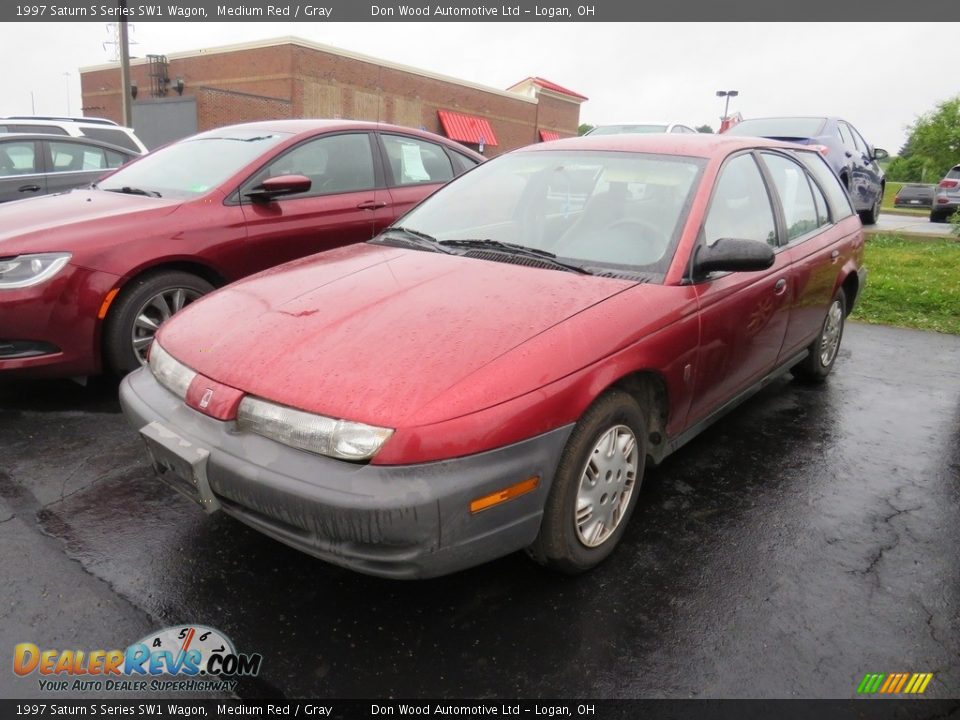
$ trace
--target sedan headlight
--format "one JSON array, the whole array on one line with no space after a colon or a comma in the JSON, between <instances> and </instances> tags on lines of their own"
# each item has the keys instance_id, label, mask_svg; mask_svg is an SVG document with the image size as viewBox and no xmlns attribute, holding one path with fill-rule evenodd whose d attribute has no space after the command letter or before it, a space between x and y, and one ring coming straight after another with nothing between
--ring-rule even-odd
<instances>
[{"instance_id":1,"label":"sedan headlight","mask_svg":"<svg viewBox=\"0 0 960 720\"><path fill-rule=\"evenodd\" d=\"M161 347L155 339L150 348L149 359L149 366L154 376L160 384L182 399L186 397L187 391L197 373L175 359Z\"/></svg>"},{"instance_id":2,"label":"sedan headlight","mask_svg":"<svg viewBox=\"0 0 960 720\"><path fill-rule=\"evenodd\" d=\"M71 253L42 253L21 255L12 258L0 259L0 289L17 289L30 287L39 284L52 277L62 269L71 258Z\"/></svg>"},{"instance_id":3,"label":"sedan headlight","mask_svg":"<svg viewBox=\"0 0 960 720\"><path fill-rule=\"evenodd\" d=\"M309 413L248 396L240 402L237 420L238 428L259 434L289 446L340 459L358 461L372 458L392 434L393 430Z\"/></svg>"}]
</instances>

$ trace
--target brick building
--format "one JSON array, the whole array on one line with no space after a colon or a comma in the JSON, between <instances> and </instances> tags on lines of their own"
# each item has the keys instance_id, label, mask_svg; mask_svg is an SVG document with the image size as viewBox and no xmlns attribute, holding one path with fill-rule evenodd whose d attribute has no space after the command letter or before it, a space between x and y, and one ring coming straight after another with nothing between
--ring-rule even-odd
<instances>
[{"instance_id":1,"label":"brick building","mask_svg":"<svg viewBox=\"0 0 960 720\"><path fill-rule=\"evenodd\" d=\"M268 119L309 117L377 120L435 131L477 149L482 142L488 157L541 140L577 135L579 108L587 98L542 78L530 77L504 91L292 37L131 60L134 127L149 147L200 131L234 123ZM117 63L80 69L84 114L122 121L120 69Z\"/></svg>"}]
</instances>

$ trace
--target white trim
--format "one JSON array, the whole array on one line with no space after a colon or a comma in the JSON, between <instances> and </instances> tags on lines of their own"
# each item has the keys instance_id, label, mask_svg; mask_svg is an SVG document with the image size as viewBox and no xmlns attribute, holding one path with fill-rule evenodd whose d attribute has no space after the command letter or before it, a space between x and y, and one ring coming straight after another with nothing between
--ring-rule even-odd
<instances>
[{"instance_id":1,"label":"white trim","mask_svg":"<svg viewBox=\"0 0 960 720\"><path fill-rule=\"evenodd\" d=\"M453 84L537 105L537 100L517 93L490 87L418 68L389 61L292 36L286 36L279 38L172 53L166 56L171 60L287 45L294 45L375 65ZM78 68L81 74L90 72L120 68L118 63L109 63ZM144 65L148 62L146 58L131 59L131 65Z\"/></svg>"}]
</instances>

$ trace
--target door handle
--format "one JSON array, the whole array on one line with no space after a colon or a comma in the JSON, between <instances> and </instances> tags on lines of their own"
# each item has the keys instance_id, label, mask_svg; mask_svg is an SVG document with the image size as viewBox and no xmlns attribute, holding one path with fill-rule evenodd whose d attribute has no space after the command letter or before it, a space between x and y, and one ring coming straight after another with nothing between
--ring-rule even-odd
<instances>
[{"instance_id":1,"label":"door handle","mask_svg":"<svg viewBox=\"0 0 960 720\"><path fill-rule=\"evenodd\" d=\"M781 295L785 292L787 284L785 279L781 278L775 283L774 290L774 294Z\"/></svg>"},{"instance_id":2,"label":"door handle","mask_svg":"<svg viewBox=\"0 0 960 720\"><path fill-rule=\"evenodd\" d=\"M359 209L369 209L373 210L385 207L388 204L385 202L381 202L370 200L359 203L356 207Z\"/></svg>"},{"instance_id":3,"label":"door handle","mask_svg":"<svg viewBox=\"0 0 960 720\"><path fill-rule=\"evenodd\" d=\"M40 185L31 184L27 184L29 185L24 185L18 188L18 192L36 192L41 190Z\"/></svg>"}]
</instances>

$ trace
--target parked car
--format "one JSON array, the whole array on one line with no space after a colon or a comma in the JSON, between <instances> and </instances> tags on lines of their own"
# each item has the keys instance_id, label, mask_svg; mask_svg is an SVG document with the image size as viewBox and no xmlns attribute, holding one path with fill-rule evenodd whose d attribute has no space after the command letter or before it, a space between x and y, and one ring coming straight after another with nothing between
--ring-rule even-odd
<instances>
[{"instance_id":1,"label":"parked car","mask_svg":"<svg viewBox=\"0 0 960 720\"><path fill-rule=\"evenodd\" d=\"M775 117L743 120L725 131L727 135L764 137L808 145L818 145L832 168L849 192L863 223L869 225L875 224L879 216L885 185L884 173L876 161L888 158L887 151L874 147L865 141L857 129L842 119L830 117Z\"/></svg>"},{"instance_id":2,"label":"parked car","mask_svg":"<svg viewBox=\"0 0 960 720\"><path fill-rule=\"evenodd\" d=\"M697 134L696 130L686 125L657 121L628 123L596 126L585 135L645 134L673 133L678 134Z\"/></svg>"},{"instance_id":3,"label":"parked car","mask_svg":"<svg viewBox=\"0 0 960 720\"><path fill-rule=\"evenodd\" d=\"M127 418L146 440L160 477L211 512L219 509L267 535L333 563L377 576L422 577L444 574L526 548L537 561L566 572L586 571L608 556L624 534L648 462L658 463L755 390L783 372L823 381L836 363L845 321L864 285L863 229L841 184L817 151L770 141L709 135L574 138L525 148L491 160L436 193L373 240L287 264L212 293L160 328L148 365L126 377L119 393Z\"/></svg>"},{"instance_id":4,"label":"parked car","mask_svg":"<svg viewBox=\"0 0 960 720\"><path fill-rule=\"evenodd\" d=\"M960 163L948 171L937 187L934 201L931 209L930 222L946 222L960 207Z\"/></svg>"},{"instance_id":5,"label":"parked car","mask_svg":"<svg viewBox=\"0 0 960 720\"><path fill-rule=\"evenodd\" d=\"M292 120L239 125L205 132L153 152L121 168L89 189L0 205L0 375L88 376L105 368L122 374L143 362L159 323L213 288L280 263L337 246L367 240L450 179L482 161L481 155L433 134L389 125L341 120Z\"/></svg>"},{"instance_id":6,"label":"parked car","mask_svg":"<svg viewBox=\"0 0 960 720\"><path fill-rule=\"evenodd\" d=\"M132 128L123 127L110 120L101 118L79 118L44 116L8 116L0 118L0 133L33 133L59 135L79 138L84 137L110 144L138 154L146 153L148 149L139 139Z\"/></svg>"},{"instance_id":7,"label":"parked car","mask_svg":"<svg viewBox=\"0 0 960 720\"><path fill-rule=\"evenodd\" d=\"M134 152L108 144L84 138L60 138L45 134L10 134L0 136L0 203L58 192L88 185L140 155Z\"/></svg>"},{"instance_id":8,"label":"parked car","mask_svg":"<svg viewBox=\"0 0 960 720\"><path fill-rule=\"evenodd\" d=\"M935 185L907 183L901 186L894 198L894 207L926 207L928 208L932 206L935 193Z\"/></svg>"}]
</instances>

